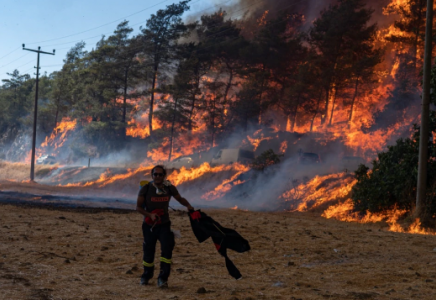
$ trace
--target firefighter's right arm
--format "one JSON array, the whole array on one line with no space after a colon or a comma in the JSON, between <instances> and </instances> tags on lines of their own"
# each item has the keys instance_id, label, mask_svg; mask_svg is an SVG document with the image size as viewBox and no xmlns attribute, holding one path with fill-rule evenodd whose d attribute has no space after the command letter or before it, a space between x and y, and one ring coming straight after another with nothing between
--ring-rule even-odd
<instances>
[{"instance_id":1,"label":"firefighter's right arm","mask_svg":"<svg viewBox=\"0 0 436 300\"><path fill-rule=\"evenodd\" d=\"M158 216L159 215L155 215L157 214L147 212L143 207L144 207L144 204L145 200L144 196L138 196L137 199L137 204L136 209L138 212L146 217L148 217L154 222Z\"/></svg>"}]
</instances>

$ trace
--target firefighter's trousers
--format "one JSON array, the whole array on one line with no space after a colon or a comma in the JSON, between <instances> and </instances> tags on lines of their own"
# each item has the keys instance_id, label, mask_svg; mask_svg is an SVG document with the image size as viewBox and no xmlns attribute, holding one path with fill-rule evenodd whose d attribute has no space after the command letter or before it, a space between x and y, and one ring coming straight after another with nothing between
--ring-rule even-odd
<instances>
[{"instance_id":1,"label":"firefighter's trousers","mask_svg":"<svg viewBox=\"0 0 436 300\"><path fill-rule=\"evenodd\" d=\"M146 279L152 279L154 272L154 261L157 239L161 245L160 268L160 272L158 277L166 281L167 281L170 274L172 260L172 252L175 246L174 235L170 228L171 224L170 222L152 227L143 222L142 228L144 240L143 245L143 258L144 272L142 276Z\"/></svg>"}]
</instances>

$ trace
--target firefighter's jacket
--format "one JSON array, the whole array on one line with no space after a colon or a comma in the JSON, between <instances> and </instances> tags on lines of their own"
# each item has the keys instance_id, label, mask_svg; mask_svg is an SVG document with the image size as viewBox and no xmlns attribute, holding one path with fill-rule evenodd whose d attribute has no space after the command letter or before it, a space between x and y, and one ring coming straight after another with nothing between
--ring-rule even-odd
<instances>
[{"instance_id":1,"label":"firefighter's jacket","mask_svg":"<svg viewBox=\"0 0 436 300\"><path fill-rule=\"evenodd\" d=\"M211 237L218 251L225 259L226 266L230 275L236 279L240 279L242 275L227 255L227 249L231 249L240 253L250 250L249 242L236 232L235 230L222 227L222 226L210 217L200 210L189 212L191 226L194 234L199 242L201 243Z\"/></svg>"}]
</instances>

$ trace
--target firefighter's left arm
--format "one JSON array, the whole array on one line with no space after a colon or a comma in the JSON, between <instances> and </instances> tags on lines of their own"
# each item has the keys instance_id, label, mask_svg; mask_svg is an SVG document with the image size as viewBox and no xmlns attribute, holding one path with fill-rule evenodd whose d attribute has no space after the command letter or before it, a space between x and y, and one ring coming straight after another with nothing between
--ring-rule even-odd
<instances>
[{"instance_id":1,"label":"firefighter's left arm","mask_svg":"<svg viewBox=\"0 0 436 300\"><path fill-rule=\"evenodd\" d=\"M186 199L184 198L179 194L173 196L180 204L186 207L187 207L188 210L194 210L194 209Z\"/></svg>"}]
</instances>

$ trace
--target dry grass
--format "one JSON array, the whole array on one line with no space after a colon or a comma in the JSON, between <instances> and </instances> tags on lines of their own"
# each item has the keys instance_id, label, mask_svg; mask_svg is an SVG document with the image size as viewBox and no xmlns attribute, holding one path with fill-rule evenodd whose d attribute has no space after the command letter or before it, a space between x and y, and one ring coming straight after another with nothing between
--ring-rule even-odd
<instances>
[{"instance_id":1,"label":"dry grass","mask_svg":"<svg viewBox=\"0 0 436 300\"><path fill-rule=\"evenodd\" d=\"M223 258L217 254L211 240L199 245L192 233L187 216L183 213L172 213L173 228L181 230L183 238L177 239L173 259L174 263L169 290L159 290L155 285L155 279L150 286L139 286L139 278L142 272L142 249L141 216L135 212L124 211L78 210L35 208L24 206L0 205L0 299L241 299L434 299L436 285L435 256L436 237L394 233L385 231L382 224L356 224L324 219L307 213L262 213L228 210L206 210L209 214L223 225L237 230L251 242L252 250L248 253L238 254L230 251L231 257L244 276L242 280L236 281L227 274ZM207 292L202 294L196 293L202 286Z\"/></svg>"},{"instance_id":2,"label":"dry grass","mask_svg":"<svg viewBox=\"0 0 436 300\"><path fill-rule=\"evenodd\" d=\"M29 180L30 172L30 164L8 162L0 159L0 180L23 181ZM35 177L45 176L52 170L57 168L57 166L43 165L35 165Z\"/></svg>"}]
</instances>

